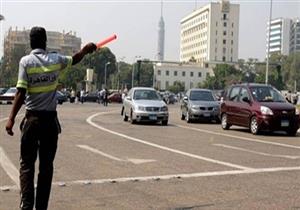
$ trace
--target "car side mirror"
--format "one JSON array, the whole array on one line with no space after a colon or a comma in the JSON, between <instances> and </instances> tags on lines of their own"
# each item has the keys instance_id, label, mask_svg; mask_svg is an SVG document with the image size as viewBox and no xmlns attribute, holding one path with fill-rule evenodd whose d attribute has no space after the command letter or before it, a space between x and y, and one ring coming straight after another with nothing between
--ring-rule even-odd
<instances>
[{"instance_id":1,"label":"car side mirror","mask_svg":"<svg viewBox=\"0 0 300 210\"><path fill-rule=\"evenodd\" d=\"M243 102L250 103L250 99L247 97L243 97L242 100Z\"/></svg>"},{"instance_id":2,"label":"car side mirror","mask_svg":"<svg viewBox=\"0 0 300 210\"><path fill-rule=\"evenodd\" d=\"M183 99L184 101L188 101L188 97L186 96L184 96Z\"/></svg>"},{"instance_id":3,"label":"car side mirror","mask_svg":"<svg viewBox=\"0 0 300 210\"><path fill-rule=\"evenodd\" d=\"M126 96L126 100L132 101L130 100L132 100L130 96Z\"/></svg>"}]
</instances>

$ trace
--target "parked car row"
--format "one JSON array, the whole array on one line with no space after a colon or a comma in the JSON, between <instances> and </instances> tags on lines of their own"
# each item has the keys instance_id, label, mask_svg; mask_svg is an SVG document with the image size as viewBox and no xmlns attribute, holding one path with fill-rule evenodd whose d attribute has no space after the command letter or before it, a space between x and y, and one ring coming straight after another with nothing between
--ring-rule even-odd
<instances>
[{"instance_id":1,"label":"parked car row","mask_svg":"<svg viewBox=\"0 0 300 210\"><path fill-rule=\"evenodd\" d=\"M292 136L296 135L300 123L299 110L294 106L286 101L279 91L270 85L258 84L243 84L233 85L219 95L219 101L212 90L194 88L187 91L182 99L180 104L181 120L185 120L189 123L198 120L212 121L216 123L221 123L221 127L226 131L233 125L235 125L249 128L250 132L255 135L263 131L285 131L288 135ZM130 90L124 100L121 113L124 121L130 120L131 123L142 122L159 122L163 125L167 125L169 116L168 112L168 108L162 97L152 88L147 88L137 87Z\"/></svg>"}]
</instances>

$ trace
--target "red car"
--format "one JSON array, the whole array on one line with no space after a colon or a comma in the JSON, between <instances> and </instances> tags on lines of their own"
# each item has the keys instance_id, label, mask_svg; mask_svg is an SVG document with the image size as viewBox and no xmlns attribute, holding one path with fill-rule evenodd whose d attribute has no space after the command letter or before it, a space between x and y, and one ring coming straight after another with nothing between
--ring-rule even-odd
<instances>
[{"instance_id":1,"label":"red car","mask_svg":"<svg viewBox=\"0 0 300 210\"><path fill-rule=\"evenodd\" d=\"M249 128L252 134L258 134L261 130L272 131L286 131L288 135L295 136L299 127L299 110L295 108L292 104L288 103L280 93L280 92L270 85L256 84L239 84L229 87L224 96L220 112L221 122L222 128L226 130L230 128L230 126L235 125L241 126Z\"/></svg>"},{"instance_id":2,"label":"red car","mask_svg":"<svg viewBox=\"0 0 300 210\"><path fill-rule=\"evenodd\" d=\"M115 102L116 103L122 103L122 97L120 93L116 92L113 93L108 96L108 99L109 103Z\"/></svg>"}]
</instances>

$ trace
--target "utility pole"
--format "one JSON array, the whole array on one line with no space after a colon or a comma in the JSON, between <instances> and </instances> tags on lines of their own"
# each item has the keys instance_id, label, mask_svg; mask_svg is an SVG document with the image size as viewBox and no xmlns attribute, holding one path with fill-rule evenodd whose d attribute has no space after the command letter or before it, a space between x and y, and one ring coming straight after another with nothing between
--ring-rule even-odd
<instances>
[{"instance_id":1,"label":"utility pole","mask_svg":"<svg viewBox=\"0 0 300 210\"><path fill-rule=\"evenodd\" d=\"M266 70L265 80L265 84L268 84L268 80L269 68L269 60L270 54L269 56L270 50L270 36L271 28L272 12L272 0L270 0L270 8L269 21L268 36L267 51L267 55Z\"/></svg>"}]
</instances>

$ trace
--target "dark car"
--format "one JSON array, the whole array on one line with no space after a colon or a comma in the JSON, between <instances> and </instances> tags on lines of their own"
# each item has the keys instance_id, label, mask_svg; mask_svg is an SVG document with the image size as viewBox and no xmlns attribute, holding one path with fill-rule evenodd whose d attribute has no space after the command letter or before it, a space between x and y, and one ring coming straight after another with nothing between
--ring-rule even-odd
<instances>
[{"instance_id":1,"label":"dark car","mask_svg":"<svg viewBox=\"0 0 300 210\"><path fill-rule=\"evenodd\" d=\"M89 92L91 93L87 93L83 98L83 101L86 102L99 102L99 96L97 92Z\"/></svg>"},{"instance_id":2,"label":"dark car","mask_svg":"<svg viewBox=\"0 0 300 210\"><path fill-rule=\"evenodd\" d=\"M201 89L195 88L187 91L181 102L181 120L185 120L189 123L194 120L200 120L215 121L218 123L220 122L219 117L219 110L220 104L216 99L214 96L212 91L207 89Z\"/></svg>"},{"instance_id":3,"label":"dark car","mask_svg":"<svg viewBox=\"0 0 300 210\"><path fill-rule=\"evenodd\" d=\"M229 87L224 96L224 100L221 106L221 124L223 129L229 129L231 125L236 125L246 127L250 129L251 133L256 134L263 130L270 131L285 131L292 136L296 135L299 125L299 111L291 104L286 101L280 93L280 92L270 85L258 84L240 84Z\"/></svg>"}]
</instances>

